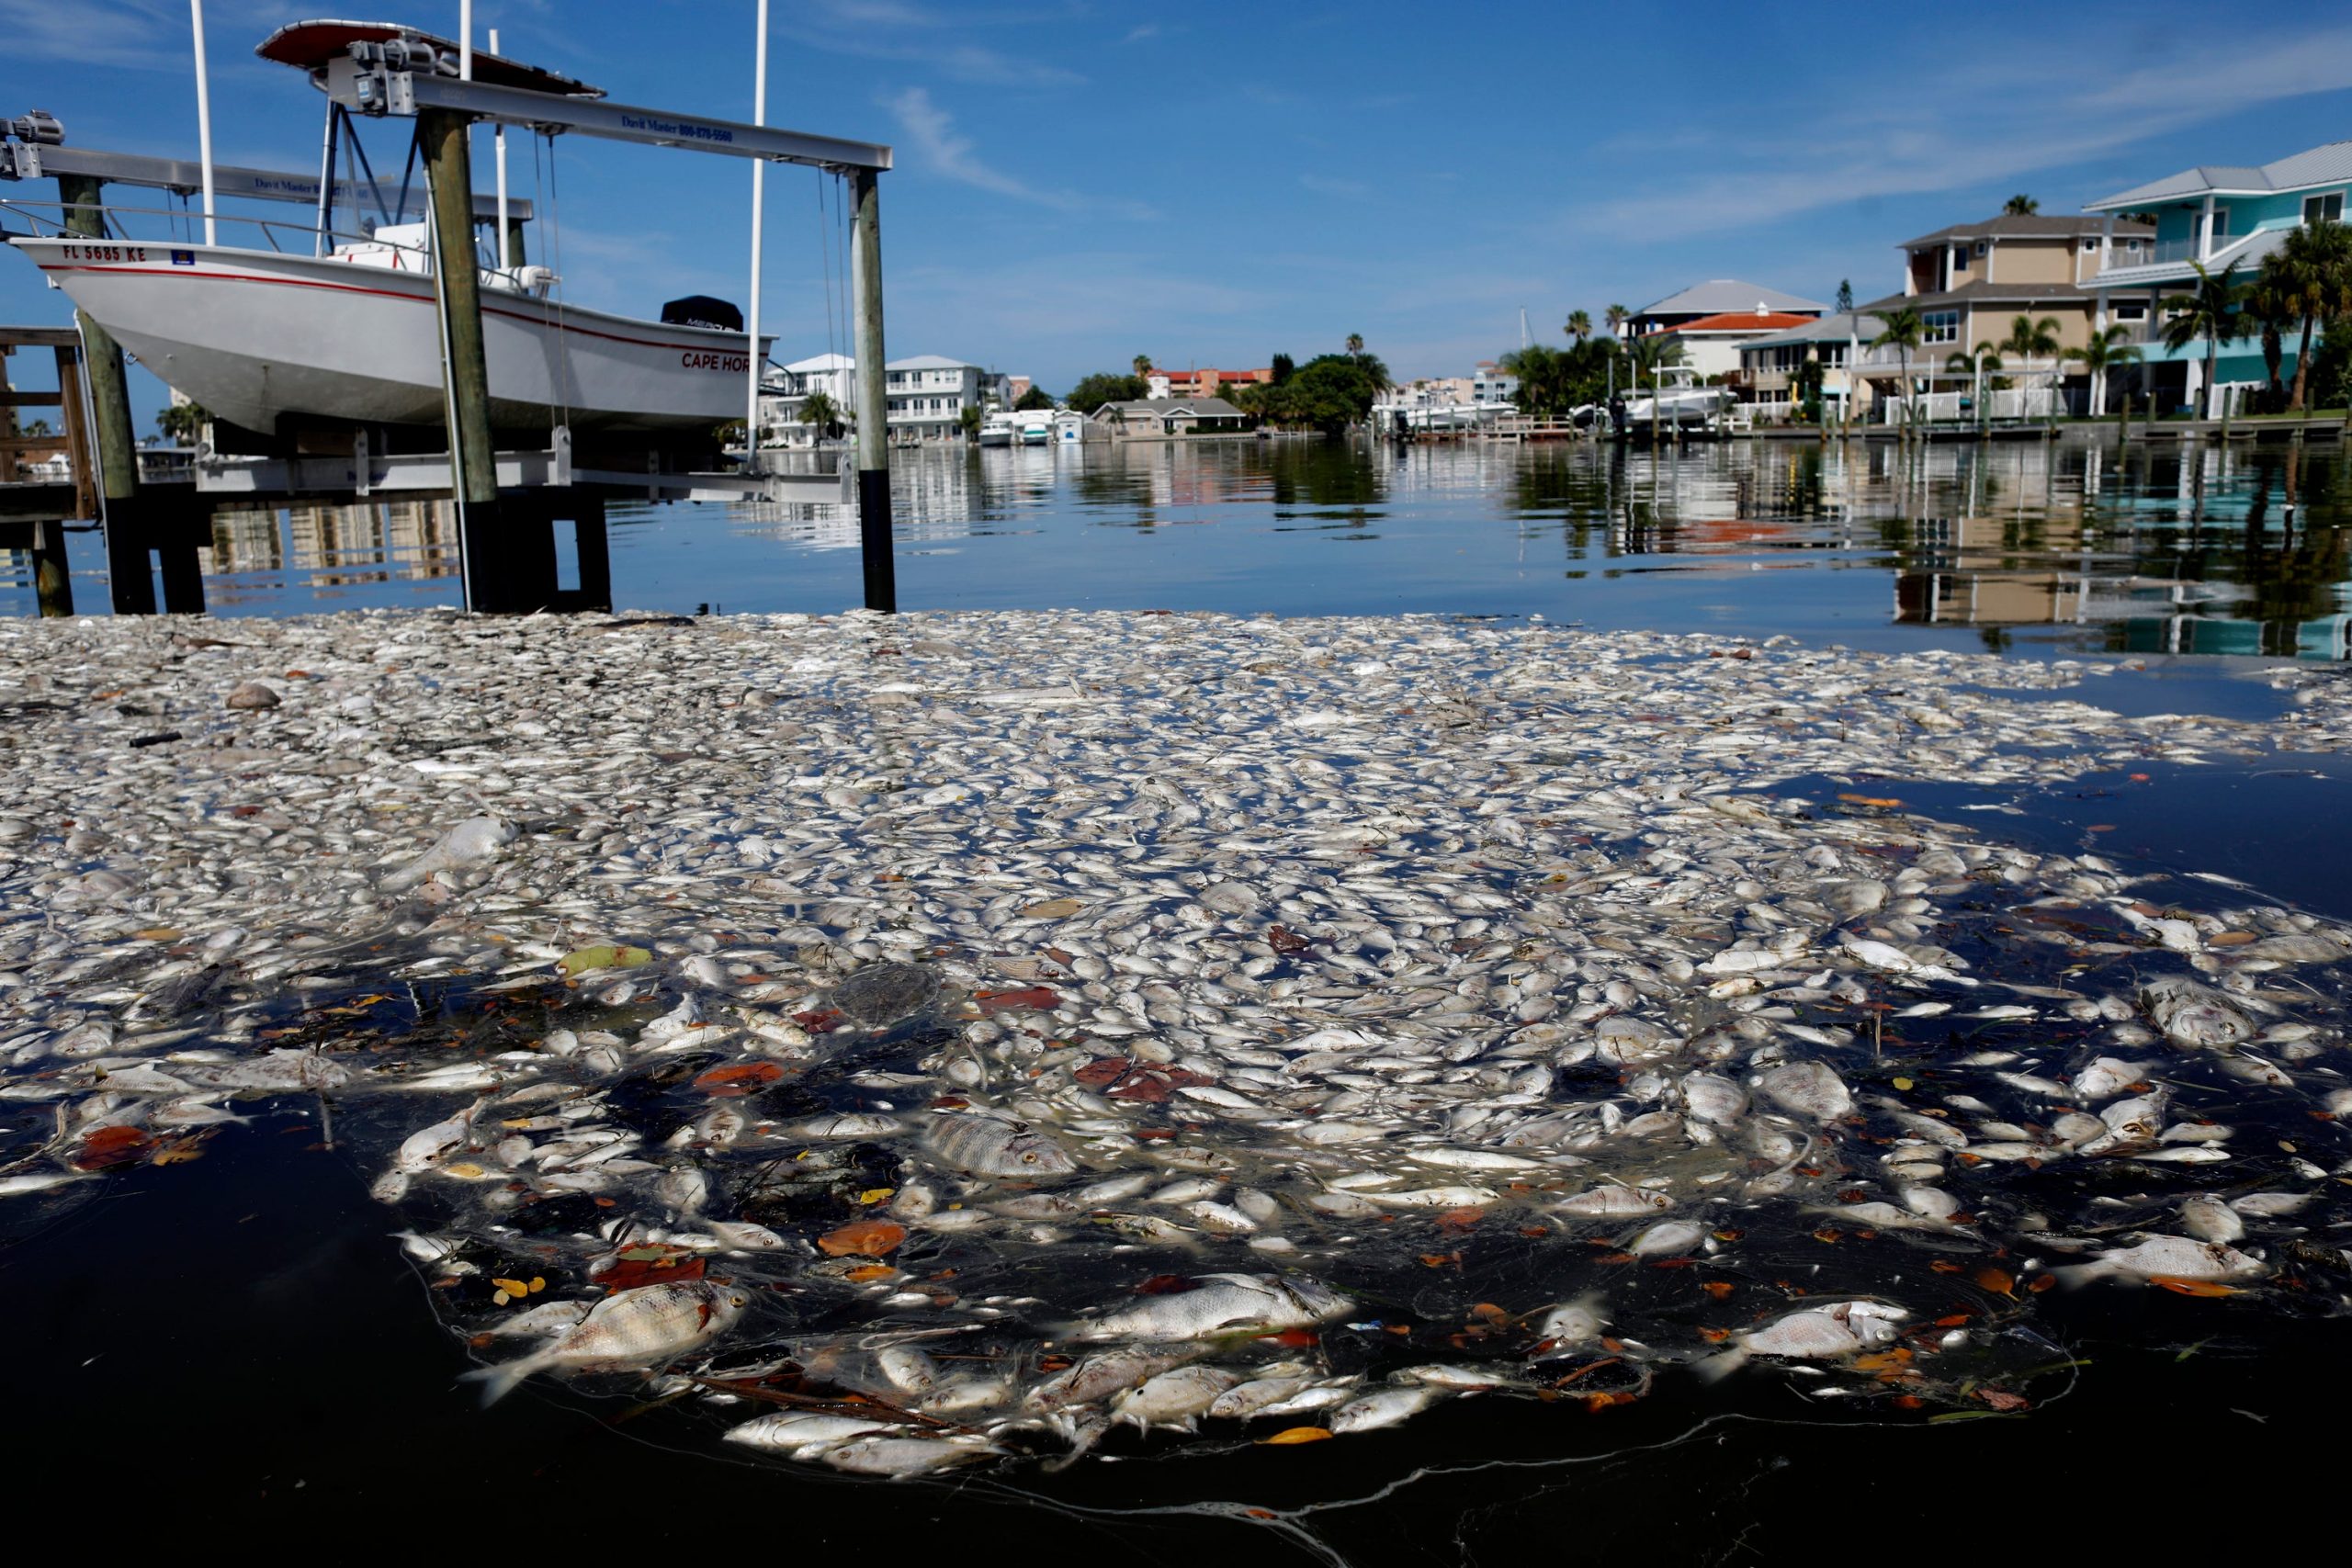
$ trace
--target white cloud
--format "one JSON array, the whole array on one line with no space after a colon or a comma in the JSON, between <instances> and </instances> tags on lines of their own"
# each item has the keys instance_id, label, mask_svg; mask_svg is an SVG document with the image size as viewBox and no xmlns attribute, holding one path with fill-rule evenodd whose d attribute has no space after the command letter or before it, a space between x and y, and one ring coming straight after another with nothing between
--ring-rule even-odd
<instances>
[{"instance_id":1,"label":"white cloud","mask_svg":"<svg viewBox=\"0 0 2352 1568\"><path fill-rule=\"evenodd\" d=\"M1734 230L1851 201L1964 189L2089 162L2149 139L2290 97L2352 87L2352 28L2321 33L2234 39L2227 52L2189 54L2139 67L2119 66L2086 79L2073 51L1962 62L1937 77L1908 76L1899 93L1868 82L1841 96L1860 106L1841 108L1838 94L1810 97L1801 130L1759 136L1753 123L1713 132L1678 129L1680 165L1708 171L1690 178L1649 182L1643 194L1603 204L1578 221L1658 241Z\"/></svg>"},{"instance_id":2,"label":"white cloud","mask_svg":"<svg viewBox=\"0 0 2352 1568\"><path fill-rule=\"evenodd\" d=\"M1125 201L1096 203L1073 191L1043 189L978 160L970 139L956 133L953 118L933 101L927 88L910 87L883 101L924 165L933 173L990 193L1062 211L1103 210L1132 219L1156 218L1156 211L1143 203Z\"/></svg>"}]
</instances>

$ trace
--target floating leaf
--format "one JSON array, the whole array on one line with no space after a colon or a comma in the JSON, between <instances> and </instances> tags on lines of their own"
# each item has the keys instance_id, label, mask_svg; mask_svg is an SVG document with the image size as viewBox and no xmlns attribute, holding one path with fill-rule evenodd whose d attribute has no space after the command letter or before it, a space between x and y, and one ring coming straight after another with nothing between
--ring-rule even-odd
<instances>
[{"instance_id":1,"label":"floating leaf","mask_svg":"<svg viewBox=\"0 0 2352 1568\"><path fill-rule=\"evenodd\" d=\"M594 970L638 966L650 962L651 954L646 948L604 943L577 948L558 961L557 967L567 978Z\"/></svg>"},{"instance_id":2,"label":"floating leaf","mask_svg":"<svg viewBox=\"0 0 2352 1568\"><path fill-rule=\"evenodd\" d=\"M1043 985L1016 989L976 992L973 998L983 1017L1008 1010L1049 1010L1057 1006L1060 1000L1059 994Z\"/></svg>"},{"instance_id":3,"label":"floating leaf","mask_svg":"<svg viewBox=\"0 0 2352 1568\"><path fill-rule=\"evenodd\" d=\"M782 1078L785 1075L782 1067L773 1062L756 1061L722 1066L707 1070L694 1078L694 1087L715 1098L741 1097Z\"/></svg>"},{"instance_id":4,"label":"floating leaf","mask_svg":"<svg viewBox=\"0 0 2352 1568\"><path fill-rule=\"evenodd\" d=\"M888 1255L905 1240L907 1234L905 1227L886 1220L870 1219L853 1222L818 1238L818 1247L830 1257L858 1256L879 1257Z\"/></svg>"},{"instance_id":5,"label":"floating leaf","mask_svg":"<svg viewBox=\"0 0 2352 1568\"><path fill-rule=\"evenodd\" d=\"M1044 901L1025 908L1020 912L1023 918L1051 919L1063 919L1078 913L1083 906L1074 898L1062 897Z\"/></svg>"},{"instance_id":6,"label":"floating leaf","mask_svg":"<svg viewBox=\"0 0 2352 1568\"><path fill-rule=\"evenodd\" d=\"M1293 1446L1327 1440L1335 1435L1326 1427L1300 1427L1285 1429L1261 1440L1261 1446Z\"/></svg>"}]
</instances>

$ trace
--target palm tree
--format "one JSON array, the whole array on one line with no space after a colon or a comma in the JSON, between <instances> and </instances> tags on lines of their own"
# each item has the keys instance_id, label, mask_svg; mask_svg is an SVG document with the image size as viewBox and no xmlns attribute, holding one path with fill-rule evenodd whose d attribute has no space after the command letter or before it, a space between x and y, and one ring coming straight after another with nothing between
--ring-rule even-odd
<instances>
[{"instance_id":1,"label":"palm tree","mask_svg":"<svg viewBox=\"0 0 2352 1568\"><path fill-rule=\"evenodd\" d=\"M2090 382L2094 413L2104 412L2107 378L2115 368L2142 360L2142 350L2129 344L2130 330L2120 325L2110 325L2103 329L2094 329L2086 345L2064 350L2064 357L2080 362Z\"/></svg>"},{"instance_id":2,"label":"palm tree","mask_svg":"<svg viewBox=\"0 0 2352 1568\"><path fill-rule=\"evenodd\" d=\"M1565 322L1565 332L1580 346L1592 333L1592 321L1589 312L1580 309L1571 312Z\"/></svg>"},{"instance_id":3,"label":"palm tree","mask_svg":"<svg viewBox=\"0 0 2352 1568\"><path fill-rule=\"evenodd\" d=\"M2033 215L2038 213L2039 204L2038 199L2029 195L2019 193L2008 198L2003 209L2003 215Z\"/></svg>"},{"instance_id":4,"label":"palm tree","mask_svg":"<svg viewBox=\"0 0 2352 1568\"><path fill-rule=\"evenodd\" d=\"M2241 310L2258 337L2266 371L2265 407L2272 412L2285 407L2288 400L2281 374L2284 358L2283 333L2296 318L2298 306L2297 290L2280 262L2280 254L2273 252L2242 292Z\"/></svg>"},{"instance_id":5,"label":"palm tree","mask_svg":"<svg viewBox=\"0 0 2352 1568\"><path fill-rule=\"evenodd\" d=\"M846 422L841 409L828 392L819 389L808 394L800 404L798 413L799 422L814 428L814 444L820 444L829 436L835 434Z\"/></svg>"},{"instance_id":6,"label":"palm tree","mask_svg":"<svg viewBox=\"0 0 2352 1568\"><path fill-rule=\"evenodd\" d=\"M2037 319L2021 314L2014 318L2009 333L1995 346L2003 351L2015 354L2024 360L2045 358L2052 361L2052 391L2054 401L2058 371L2055 363L2060 353L2059 322L2053 318L2047 317Z\"/></svg>"},{"instance_id":7,"label":"palm tree","mask_svg":"<svg viewBox=\"0 0 2352 1568\"><path fill-rule=\"evenodd\" d=\"M2275 269L2286 299L2301 320L2301 334L2294 380L2287 406L2294 412L2303 409L2313 330L2317 320L2352 310L2352 231L2341 222L2321 220L2290 231L2277 253L2264 265L2266 276Z\"/></svg>"},{"instance_id":8,"label":"palm tree","mask_svg":"<svg viewBox=\"0 0 2352 1568\"><path fill-rule=\"evenodd\" d=\"M1359 356L1363 352L1364 345L1364 340L1361 333L1350 333L1345 342L1346 351L1351 359Z\"/></svg>"},{"instance_id":9,"label":"palm tree","mask_svg":"<svg viewBox=\"0 0 2352 1568\"><path fill-rule=\"evenodd\" d=\"M2202 418L2211 419L2214 401L2214 367L2220 344L2238 341L2247 325L2236 310L2243 288L2234 276L2237 262L2232 261L2219 275L2211 273L2200 262L2190 262L2198 278L2190 293L2169 296L2161 300L2159 309L2175 313L2165 327L2165 341L2169 351L2178 352L2202 337L2205 343Z\"/></svg>"},{"instance_id":10,"label":"palm tree","mask_svg":"<svg viewBox=\"0 0 2352 1568\"><path fill-rule=\"evenodd\" d=\"M1971 352L1954 352L1947 356L1944 367L1948 373L1972 377L1972 398L1975 404L1980 425L1987 420L1987 407L1984 397L1984 378L1989 373L1997 374L2003 367L2003 361L1998 357L1997 345L1989 341L1980 341Z\"/></svg>"},{"instance_id":11,"label":"palm tree","mask_svg":"<svg viewBox=\"0 0 2352 1568\"><path fill-rule=\"evenodd\" d=\"M1882 332L1869 344L1871 348L1893 347L1898 350L1906 422L1914 417L1910 367L1912 353L1922 345L1926 330L1924 321L1916 308L1905 306L1885 311L1882 317Z\"/></svg>"}]
</instances>

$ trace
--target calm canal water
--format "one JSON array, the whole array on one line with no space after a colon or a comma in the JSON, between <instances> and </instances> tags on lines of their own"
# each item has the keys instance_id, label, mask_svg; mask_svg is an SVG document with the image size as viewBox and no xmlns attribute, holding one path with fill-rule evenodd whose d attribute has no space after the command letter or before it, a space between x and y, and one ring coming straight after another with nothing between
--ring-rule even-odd
<instances>
[{"instance_id":1,"label":"calm canal water","mask_svg":"<svg viewBox=\"0 0 2352 1568\"><path fill-rule=\"evenodd\" d=\"M707 1549L782 1528L800 1548L984 1560L1012 1532L1040 1560L1147 1563L1465 1562L1575 1551L1663 1562L1815 1561L1833 1542L1937 1535L1968 1556L2154 1525L2176 1551L2245 1547L2256 1514L2325 1514L2340 1492L2324 1420L2352 1390L2339 1323L2230 1318L2161 1291L2094 1291L2048 1303L2044 1320L2081 1382L2032 1416L1891 1431L1755 1381L1594 1416L1513 1400L1464 1400L1402 1431L1295 1454L1256 1450L1080 1466L1061 1476L903 1488L725 1463L669 1412L578 1400L546 1383L485 1412L454 1381L470 1362L440 1328L355 1165L280 1116L220 1136L196 1171L136 1169L49 1229L0 1232L0 1333L21 1349L14 1418L0 1425L0 1466L69 1517L83 1496L248 1539L340 1539L368 1516L509 1556L595 1536L606 1552ZM1940 447L1908 468L1891 451L1756 443L1662 459L1579 447L1375 449L1290 442L910 456L899 465L901 600L910 608L1079 605L1312 614L1446 613L1798 637L1866 648L1993 649L2017 657L2146 656L2088 696L2141 710L2275 711L2275 694L2243 676L2258 657L2346 657L2346 459L2335 448L2199 454ZM2352 917L2352 853L2335 823L2352 771L2335 758L2162 770L2150 784L2093 775L2068 790L2013 798L2001 829L2041 846L2090 843L2114 858L2224 872L2317 910ZM807 510L680 505L617 510L613 552L618 603L651 611L838 611L860 595L854 523ZM433 507L397 505L223 520L206 588L219 615L449 604L457 592L447 518ZM1992 797L1951 785L1905 792L1920 810L1959 812ZM21 559L0 585L0 613L31 612ZM1304 1531L1267 1525L1245 1506L1306 1508ZM104 604L101 576L76 580L85 611Z\"/></svg>"},{"instance_id":2,"label":"calm canal water","mask_svg":"<svg viewBox=\"0 0 2352 1568\"><path fill-rule=\"evenodd\" d=\"M898 454L900 603L908 608L1166 607L1285 615L1432 613L1544 616L1597 626L1775 634L1877 648L1989 649L2019 654L2186 653L2342 659L2352 649L2352 563L2346 557L2346 457L2337 446L2215 451L1945 445L1908 462L1890 447L1758 443L1698 448L1680 457L1570 446L1424 446L1404 450L1286 441ZM832 612L861 597L854 520L831 508L675 503L616 507L612 539L616 602L637 609ZM209 604L223 616L451 603L457 589L447 509L426 502L223 516L206 563ZM106 598L94 539L77 536L77 597L86 613ZM30 613L29 569L14 557L0 586L0 613Z\"/></svg>"}]
</instances>

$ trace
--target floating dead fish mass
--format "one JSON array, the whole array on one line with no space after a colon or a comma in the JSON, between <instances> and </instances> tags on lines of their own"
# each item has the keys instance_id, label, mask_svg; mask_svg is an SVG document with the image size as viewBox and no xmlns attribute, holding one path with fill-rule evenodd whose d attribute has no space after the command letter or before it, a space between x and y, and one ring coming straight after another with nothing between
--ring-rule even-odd
<instances>
[{"instance_id":1,"label":"floating dead fish mass","mask_svg":"<svg viewBox=\"0 0 2352 1568\"><path fill-rule=\"evenodd\" d=\"M1674 1371L1778 1367L1808 1392L1928 1411L2030 1404L2041 1289L2152 1283L2247 1311L2344 1311L2352 1281L2343 966L2352 931L2225 881L2019 847L1903 809L1900 780L2031 787L2146 763L2352 746L2352 690L2337 672L2275 671L2292 709L2278 723L2115 714L2086 701L2109 666L1817 649L1513 623L1044 613L737 617L639 626L375 613L245 625L232 647L155 621L0 625L12 796L0 825L0 1216L78 1201L112 1168L186 1160L258 1116L318 1115L366 1175L492 1395L536 1375L677 1393L747 1450L881 1476L1085 1453L1123 1426L1230 1441L1306 1425L1372 1433L1458 1398L1539 1395L1592 1409L1650 1396Z\"/></svg>"}]
</instances>

